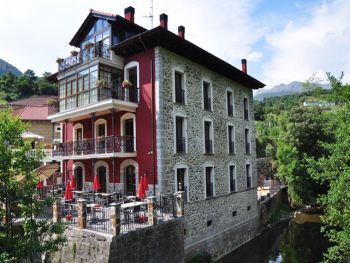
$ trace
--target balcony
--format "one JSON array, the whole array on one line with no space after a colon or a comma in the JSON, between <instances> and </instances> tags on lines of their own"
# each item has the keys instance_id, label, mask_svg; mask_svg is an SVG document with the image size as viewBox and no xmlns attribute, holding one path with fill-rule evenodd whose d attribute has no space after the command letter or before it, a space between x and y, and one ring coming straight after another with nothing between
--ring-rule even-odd
<instances>
[{"instance_id":1,"label":"balcony","mask_svg":"<svg viewBox=\"0 0 350 263\"><path fill-rule=\"evenodd\" d=\"M98 42L90 47L87 47L65 59L58 60L58 71L61 72L65 71L81 64L92 60L96 58L96 57L100 57L108 59L110 59L110 46L105 44L101 43Z\"/></svg>"},{"instance_id":2,"label":"balcony","mask_svg":"<svg viewBox=\"0 0 350 263\"><path fill-rule=\"evenodd\" d=\"M87 159L93 157L104 156L108 157L119 156L127 156L135 154L134 143L134 137L124 136L111 136L94 138L85 139L78 141L71 141L62 143L58 143L54 144L52 154L54 160L56 156L57 157L61 158L68 157L70 158L75 157L74 159Z\"/></svg>"}]
</instances>

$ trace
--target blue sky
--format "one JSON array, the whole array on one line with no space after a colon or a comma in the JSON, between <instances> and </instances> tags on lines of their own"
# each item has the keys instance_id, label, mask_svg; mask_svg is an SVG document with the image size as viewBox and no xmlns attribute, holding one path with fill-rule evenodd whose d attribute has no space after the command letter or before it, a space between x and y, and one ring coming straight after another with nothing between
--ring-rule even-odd
<instances>
[{"instance_id":1,"label":"blue sky","mask_svg":"<svg viewBox=\"0 0 350 263\"><path fill-rule=\"evenodd\" d=\"M166 13L169 17L169 30L176 32L179 25L186 26L186 39L205 49L240 69L240 59L248 58L248 73L263 82L269 87L282 83L288 83L295 80L304 82L315 73L321 80L325 80L325 73L330 72L338 76L342 70L345 74L345 80L349 80L350 70L350 53L347 49L350 45L350 0L344 0L239 0L222 0L218 1L208 0L154 0L154 26L159 26L159 14ZM145 17L150 11L150 0L62 0L58 1L36 0L27 1L19 0L0 0L0 8L2 12L0 19L0 31L4 37L0 43L0 56L23 71L31 67L39 76L45 71L55 72L57 68L55 61L57 57L68 57L72 48L68 43L88 14L90 8L97 10L123 15L125 7L132 5L136 10L135 19L138 24L150 29L150 20Z\"/></svg>"}]
</instances>

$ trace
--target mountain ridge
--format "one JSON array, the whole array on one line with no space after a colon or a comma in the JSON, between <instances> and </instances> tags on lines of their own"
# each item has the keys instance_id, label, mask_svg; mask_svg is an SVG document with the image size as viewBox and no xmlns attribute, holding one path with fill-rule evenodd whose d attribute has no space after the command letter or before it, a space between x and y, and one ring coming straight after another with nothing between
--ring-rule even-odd
<instances>
[{"instance_id":1,"label":"mountain ridge","mask_svg":"<svg viewBox=\"0 0 350 263\"><path fill-rule=\"evenodd\" d=\"M0 58L0 76L4 75L5 74L10 72L17 76L23 75L22 74L22 72L16 68L16 67L4 60Z\"/></svg>"}]
</instances>

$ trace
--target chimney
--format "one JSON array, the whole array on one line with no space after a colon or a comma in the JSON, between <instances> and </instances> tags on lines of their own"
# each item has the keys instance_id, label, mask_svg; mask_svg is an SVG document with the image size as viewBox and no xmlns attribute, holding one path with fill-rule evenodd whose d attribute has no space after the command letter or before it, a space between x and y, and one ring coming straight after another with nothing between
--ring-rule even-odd
<instances>
[{"instance_id":1,"label":"chimney","mask_svg":"<svg viewBox=\"0 0 350 263\"><path fill-rule=\"evenodd\" d=\"M179 26L178 29L178 36L184 39L185 39L185 27L183 26Z\"/></svg>"},{"instance_id":2,"label":"chimney","mask_svg":"<svg viewBox=\"0 0 350 263\"><path fill-rule=\"evenodd\" d=\"M125 20L126 19L131 22L134 23L134 18L135 10L132 6L128 6L130 7L125 8L124 12L125 16Z\"/></svg>"},{"instance_id":3,"label":"chimney","mask_svg":"<svg viewBox=\"0 0 350 263\"><path fill-rule=\"evenodd\" d=\"M246 59L242 59L241 61L242 65L242 71L247 74L247 60Z\"/></svg>"},{"instance_id":4,"label":"chimney","mask_svg":"<svg viewBox=\"0 0 350 263\"><path fill-rule=\"evenodd\" d=\"M169 28L168 27L168 16L164 13L160 15L160 26L164 28L165 29Z\"/></svg>"}]
</instances>

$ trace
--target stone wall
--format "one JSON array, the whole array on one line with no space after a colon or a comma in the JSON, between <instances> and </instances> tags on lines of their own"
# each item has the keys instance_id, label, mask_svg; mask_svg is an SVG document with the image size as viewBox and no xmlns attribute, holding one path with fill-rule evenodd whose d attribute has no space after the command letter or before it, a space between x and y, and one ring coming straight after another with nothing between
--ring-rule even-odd
<instances>
[{"instance_id":1,"label":"stone wall","mask_svg":"<svg viewBox=\"0 0 350 263\"><path fill-rule=\"evenodd\" d=\"M287 188L281 188L277 193L270 197L269 197L260 203L259 206L260 213L259 224L261 228L266 225L266 224L273 213L275 213L283 202L287 204L288 202L287 192Z\"/></svg>"},{"instance_id":2,"label":"stone wall","mask_svg":"<svg viewBox=\"0 0 350 263\"><path fill-rule=\"evenodd\" d=\"M235 242L222 246L225 242L215 242L216 239L221 240L226 237L226 233L233 233L232 238L235 238L235 231L245 231L238 225L248 222L253 226L258 215L256 186L257 182L255 158L256 158L255 131L253 112L252 90L169 51L162 48L156 48L155 55L156 81L157 137L157 154L159 187L162 194L168 194L176 191L175 169L180 166L187 168L188 192L188 201L185 205L185 243L186 251L198 251L208 248L215 258L227 253L253 236L249 231ZM188 150L186 154L175 154L175 134L174 119L177 114L184 116L187 124L186 134ZM208 118L213 122L214 146L214 154L203 154L203 124L204 118ZM183 72L186 98L186 105L173 102L174 70ZM213 111L202 110L202 84L203 80L211 82L212 88ZM215 180L214 189L214 197L205 198L205 178L204 171L207 164L213 166ZM227 124L233 125L235 129L235 154L228 154ZM237 192L230 192L228 166L233 163L236 167L237 187ZM226 93L228 88L233 92L234 100L234 116L228 116L226 106ZM251 154L245 154L244 129L250 128L251 144ZM251 189L246 189L246 178L245 167L247 163L251 164L253 185ZM249 122L243 119L243 100L245 96L249 101ZM236 211L236 216L231 214Z\"/></svg>"},{"instance_id":3,"label":"stone wall","mask_svg":"<svg viewBox=\"0 0 350 263\"><path fill-rule=\"evenodd\" d=\"M26 130L36 134L40 135L44 137L44 143L47 144L51 144L52 142L52 132L53 128L52 127L52 123L49 121L44 121L34 120L29 122L30 123L30 127Z\"/></svg>"},{"instance_id":4,"label":"stone wall","mask_svg":"<svg viewBox=\"0 0 350 263\"><path fill-rule=\"evenodd\" d=\"M68 240L67 245L53 255L49 261L55 263L62 263L66 262L73 263L91 262L96 263L114 262L145 263L157 263L161 262L178 263L183 262L184 254L183 223L183 218L176 218L178 219L163 222L155 226L142 229L138 229L117 237L86 230L80 230L76 228L67 229L66 232Z\"/></svg>"},{"instance_id":5,"label":"stone wall","mask_svg":"<svg viewBox=\"0 0 350 263\"><path fill-rule=\"evenodd\" d=\"M259 185L262 185L262 180L267 179L273 179L274 174L271 161L272 161L271 157L266 157L264 158L260 158L256 159L257 172L258 180L260 181Z\"/></svg>"}]
</instances>

